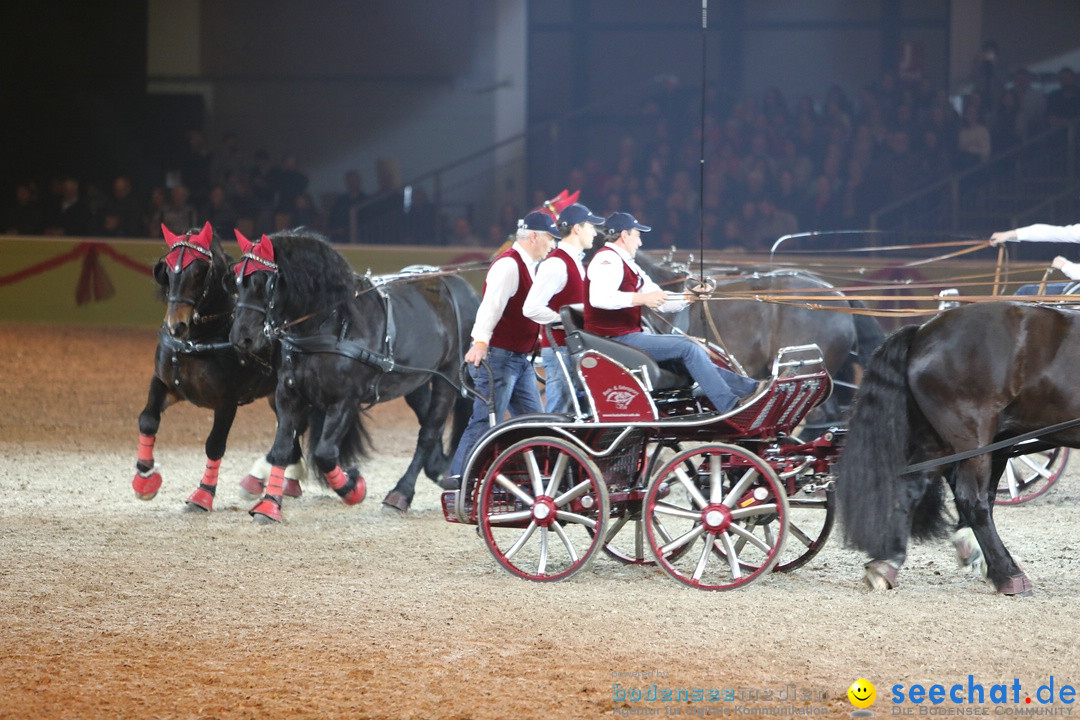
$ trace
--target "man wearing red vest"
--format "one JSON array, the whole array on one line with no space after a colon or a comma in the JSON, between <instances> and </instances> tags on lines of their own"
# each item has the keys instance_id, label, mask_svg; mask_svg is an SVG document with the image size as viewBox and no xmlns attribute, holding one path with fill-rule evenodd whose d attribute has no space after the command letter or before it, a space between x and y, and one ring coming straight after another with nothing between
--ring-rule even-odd
<instances>
[{"instance_id":1,"label":"man wearing red vest","mask_svg":"<svg viewBox=\"0 0 1080 720\"><path fill-rule=\"evenodd\" d=\"M604 222L610 240L595 254L586 272L585 330L640 349L657 361L680 360L720 414L729 412L744 401L756 396L761 385L754 379L719 367L712 361L704 348L683 335L646 333L642 327L642 306L665 312L675 312L685 307L691 299L683 295L672 299L634 262L634 256L642 243L640 232L652 230L627 213L615 212Z\"/></svg>"},{"instance_id":2,"label":"man wearing red vest","mask_svg":"<svg viewBox=\"0 0 1080 720\"><path fill-rule=\"evenodd\" d=\"M535 280L523 306L524 315L542 325L559 322L558 311L562 306L571 305L581 309L584 303L584 283L585 271L582 261L585 251L593 246L597 226L603 224L603 218L592 214L586 206L576 203L565 208L559 216L558 227L562 236L558 246L539 266ZM569 358L565 345L565 333L561 330L551 329L556 345L552 348L546 332L541 331L541 354L545 375L545 411L551 413L566 413L571 407L571 389L563 368L570 369ZM562 359L561 365L556 351Z\"/></svg>"},{"instance_id":3,"label":"man wearing red vest","mask_svg":"<svg viewBox=\"0 0 1080 720\"><path fill-rule=\"evenodd\" d=\"M530 355L538 340L539 326L521 313L524 301L533 283L537 263L547 255L558 234L553 218L544 211L533 211L519 222L515 243L492 262L486 276L482 298L472 329L473 345L465 355L478 395L492 396L487 370L476 369L486 358L494 384L494 409L496 421L501 421L508 411L512 416L543 411ZM489 427L487 404L477 399L469 422L457 447L450 469L451 478L458 478L474 444Z\"/></svg>"}]
</instances>

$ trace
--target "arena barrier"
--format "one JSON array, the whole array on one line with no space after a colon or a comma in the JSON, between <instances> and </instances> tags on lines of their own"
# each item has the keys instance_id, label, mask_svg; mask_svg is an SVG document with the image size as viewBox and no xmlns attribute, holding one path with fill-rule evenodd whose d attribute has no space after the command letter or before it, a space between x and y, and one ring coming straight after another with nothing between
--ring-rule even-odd
<instances>
[{"instance_id":1,"label":"arena barrier","mask_svg":"<svg viewBox=\"0 0 1080 720\"><path fill-rule=\"evenodd\" d=\"M156 284L152 277L152 268L167 248L163 240L142 240L0 235L0 322L46 323L109 326L157 327L162 321L164 303L158 299ZM486 259L487 249L419 246L357 246L338 246L357 272L392 273L410 265L442 265ZM233 257L240 257L236 241L226 241L225 250ZM474 272L467 278L479 287L483 280L482 273Z\"/></svg>"}]
</instances>

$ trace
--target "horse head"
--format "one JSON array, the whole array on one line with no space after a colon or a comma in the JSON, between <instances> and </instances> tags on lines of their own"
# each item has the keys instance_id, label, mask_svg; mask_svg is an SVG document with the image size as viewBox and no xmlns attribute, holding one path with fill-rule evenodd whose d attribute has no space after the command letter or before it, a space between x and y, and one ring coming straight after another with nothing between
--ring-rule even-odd
<instances>
[{"instance_id":1,"label":"horse head","mask_svg":"<svg viewBox=\"0 0 1080 720\"><path fill-rule=\"evenodd\" d=\"M336 309L354 297L356 280L349 263L319 234L300 228L263 236L254 244L236 232L242 252L241 259L235 266L235 284L238 295L230 340L240 352L258 354L283 335L310 334L335 313Z\"/></svg>"},{"instance_id":2,"label":"horse head","mask_svg":"<svg viewBox=\"0 0 1080 720\"><path fill-rule=\"evenodd\" d=\"M201 324L228 317L231 293L224 283L228 261L208 221L201 230L193 229L182 235L173 234L163 223L162 231L169 249L155 266L153 274L167 303L164 325L172 336L179 339L188 339L194 328Z\"/></svg>"},{"instance_id":3,"label":"horse head","mask_svg":"<svg viewBox=\"0 0 1080 720\"><path fill-rule=\"evenodd\" d=\"M233 321L229 336L231 344L243 353L260 354L270 342L267 332L270 320L270 312L273 307L278 268L274 260L275 254L271 239L265 234L255 242L251 242L238 230L234 230L241 252L240 260L235 264L235 283L238 295Z\"/></svg>"}]
</instances>

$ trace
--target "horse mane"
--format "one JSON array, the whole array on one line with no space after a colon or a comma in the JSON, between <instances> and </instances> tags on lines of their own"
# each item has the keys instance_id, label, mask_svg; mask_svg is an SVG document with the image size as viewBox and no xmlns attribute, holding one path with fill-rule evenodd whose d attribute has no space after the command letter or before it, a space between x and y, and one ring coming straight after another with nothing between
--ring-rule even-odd
<instances>
[{"instance_id":1,"label":"horse mane","mask_svg":"<svg viewBox=\"0 0 1080 720\"><path fill-rule=\"evenodd\" d=\"M274 255L282 285L286 290L283 300L286 312L290 314L309 311L313 308L332 307L347 301L354 296L356 280L353 270L344 257L332 248L327 237L306 228L300 227L295 229L279 231L269 236L274 248Z\"/></svg>"}]
</instances>

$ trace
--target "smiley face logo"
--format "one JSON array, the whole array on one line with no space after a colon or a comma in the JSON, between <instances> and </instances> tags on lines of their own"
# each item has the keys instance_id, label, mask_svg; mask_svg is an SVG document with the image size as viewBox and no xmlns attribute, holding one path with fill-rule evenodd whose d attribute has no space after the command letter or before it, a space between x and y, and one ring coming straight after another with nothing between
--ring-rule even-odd
<instances>
[{"instance_id":1,"label":"smiley face logo","mask_svg":"<svg viewBox=\"0 0 1080 720\"><path fill-rule=\"evenodd\" d=\"M866 708L873 704L876 699L876 690L873 684L863 678L858 678L849 688L847 693L850 701L854 706L861 709Z\"/></svg>"}]
</instances>

